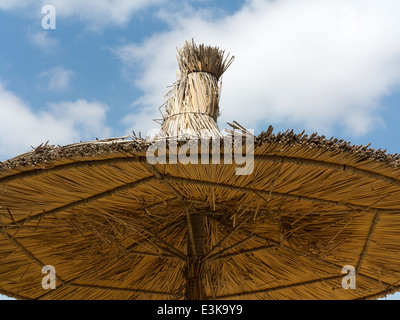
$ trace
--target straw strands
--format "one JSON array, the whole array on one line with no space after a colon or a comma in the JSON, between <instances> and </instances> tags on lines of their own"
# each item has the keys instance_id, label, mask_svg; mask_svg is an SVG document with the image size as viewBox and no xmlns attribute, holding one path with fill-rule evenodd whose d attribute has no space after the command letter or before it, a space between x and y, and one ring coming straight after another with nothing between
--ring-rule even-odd
<instances>
[{"instance_id":1,"label":"straw strands","mask_svg":"<svg viewBox=\"0 0 400 320\"><path fill-rule=\"evenodd\" d=\"M202 44L197 46L192 39L192 43L187 41L182 49L178 49L178 62L181 74L196 72L206 72L211 74L217 78L217 81L229 67L233 61L234 57L229 57L229 53L225 58L225 51L218 48L219 47L206 46Z\"/></svg>"},{"instance_id":2,"label":"straw strands","mask_svg":"<svg viewBox=\"0 0 400 320\"><path fill-rule=\"evenodd\" d=\"M178 61L180 72L180 77L177 82L165 97L165 109L166 113L164 117L159 137L199 137L203 136L214 137L221 137L216 121L219 115L219 106L220 90L219 79L233 61L233 57L229 58L229 54L224 58L225 52L216 47L206 46L202 45L198 46L193 42L186 42L183 49L178 49Z\"/></svg>"},{"instance_id":3,"label":"straw strands","mask_svg":"<svg viewBox=\"0 0 400 320\"><path fill-rule=\"evenodd\" d=\"M400 271L400 251L397 244L400 237L400 176L398 156L313 135L297 135L291 132L274 134L271 128L255 138L254 172L248 176L235 176L235 167L228 164L147 164L145 154L148 144L141 139L80 143L63 147L44 145L18 157L0 164L0 291L7 295L28 299L185 299L187 287L187 255L190 249L188 216L204 217L205 228L204 253L197 261L202 267L201 276L192 280L202 282L205 296L212 299L346 299L377 298L397 290ZM57 290L44 290L41 286L41 265L53 265L57 273ZM357 271L357 286L355 290L345 290L341 287L342 269L344 265L353 265ZM196 223L190 218L192 232L196 233Z\"/></svg>"}]
</instances>

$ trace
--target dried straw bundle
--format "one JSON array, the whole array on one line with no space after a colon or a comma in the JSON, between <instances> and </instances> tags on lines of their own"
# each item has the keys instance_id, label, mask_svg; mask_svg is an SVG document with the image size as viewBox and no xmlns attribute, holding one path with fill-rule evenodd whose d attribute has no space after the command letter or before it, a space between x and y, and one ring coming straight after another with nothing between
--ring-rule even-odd
<instances>
[{"instance_id":1,"label":"dried straw bundle","mask_svg":"<svg viewBox=\"0 0 400 320\"><path fill-rule=\"evenodd\" d=\"M192 137L222 137L216 122L219 115L220 78L233 61L234 57L224 56L225 52L216 47L206 46L202 45L198 46L193 42L186 42L184 49L178 49L178 62L180 70L180 78L174 86L172 90L166 95L165 104L166 115L164 117L159 137L177 137L181 138Z\"/></svg>"},{"instance_id":2,"label":"dried straw bundle","mask_svg":"<svg viewBox=\"0 0 400 320\"><path fill-rule=\"evenodd\" d=\"M231 64L233 61L234 57L229 58L229 54L224 58L225 51L219 49L218 47L206 46L202 44L197 47L192 39L192 43L187 41L183 49L178 49L178 61L181 73L183 74L187 73L200 72L207 72L213 75L218 79L219 79Z\"/></svg>"}]
</instances>

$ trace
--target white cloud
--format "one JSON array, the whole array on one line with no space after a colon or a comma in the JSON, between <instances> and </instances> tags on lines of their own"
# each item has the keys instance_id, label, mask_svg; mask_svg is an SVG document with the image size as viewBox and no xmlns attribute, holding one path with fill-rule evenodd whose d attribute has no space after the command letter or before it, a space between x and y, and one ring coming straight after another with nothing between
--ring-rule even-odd
<instances>
[{"instance_id":1,"label":"white cloud","mask_svg":"<svg viewBox=\"0 0 400 320\"><path fill-rule=\"evenodd\" d=\"M51 36L49 30L39 30L41 31L34 32L28 31L27 36L30 42L43 51L43 52L48 53L52 53L56 52L57 48L58 48L59 42L56 38Z\"/></svg>"},{"instance_id":2,"label":"white cloud","mask_svg":"<svg viewBox=\"0 0 400 320\"><path fill-rule=\"evenodd\" d=\"M106 138L110 136L110 129L105 125L106 117L106 113L108 109L108 106L102 103L96 102L89 102L83 99L72 102L68 101L59 102L50 104L50 113L66 126L72 129L74 136L71 135L72 141L75 142L78 140L94 139L96 137Z\"/></svg>"},{"instance_id":3,"label":"white cloud","mask_svg":"<svg viewBox=\"0 0 400 320\"><path fill-rule=\"evenodd\" d=\"M49 140L50 144L67 144L77 142L81 140L91 140L97 137L102 138L110 136L110 128L105 125L107 105L96 102L90 102L82 100L52 103L47 110L36 111L14 93L5 89L0 82L0 160L4 160L18 154L29 150L31 146L36 146Z\"/></svg>"},{"instance_id":4,"label":"white cloud","mask_svg":"<svg viewBox=\"0 0 400 320\"><path fill-rule=\"evenodd\" d=\"M74 72L61 66L57 66L44 71L39 74L39 82L38 87L41 89L53 91L59 91L67 89L70 85L72 75L73 76Z\"/></svg>"},{"instance_id":5,"label":"white cloud","mask_svg":"<svg viewBox=\"0 0 400 320\"><path fill-rule=\"evenodd\" d=\"M22 8L32 4L32 1L28 0L0 0L0 9L5 10L13 10Z\"/></svg>"},{"instance_id":6,"label":"white cloud","mask_svg":"<svg viewBox=\"0 0 400 320\"><path fill-rule=\"evenodd\" d=\"M127 66L139 73L134 83L143 91L143 96L136 103L143 108L128 117L132 128L145 131L151 127L144 127L144 119L159 117L157 108L162 102L166 89L175 79L175 72L177 68L175 47L184 45L184 41L195 37L196 42L219 46L235 55L236 60L224 76L221 102L222 116L219 122L224 128L226 122L236 120L251 129L262 123L263 129L271 122L280 122L286 125L299 124L308 130L317 130L325 135L335 128L341 128L353 135L365 134L383 122L379 117L380 99L400 83L400 21L398 17L400 2L393 0L378 2L371 0L329 0L325 1L307 0L279 0L275 1L251 0L236 14L211 21L205 16L194 12L190 15L177 12L169 14L170 30L153 36L140 44L129 44L117 49L116 53Z\"/></svg>"},{"instance_id":7,"label":"white cloud","mask_svg":"<svg viewBox=\"0 0 400 320\"><path fill-rule=\"evenodd\" d=\"M57 9L57 15L69 17L78 17L79 19L88 21L90 28L96 29L107 24L111 24L122 25L128 22L132 15L139 10L150 5L162 2L159 0L128 0L124 1L114 0L86 0L88 1L72 0L67 1L61 0L54 0L50 3Z\"/></svg>"},{"instance_id":8,"label":"white cloud","mask_svg":"<svg viewBox=\"0 0 400 320\"><path fill-rule=\"evenodd\" d=\"M88 0L84 1L78 0L27 0L23 1L17 0L0 0L0 9L7 10L13 10L30 9L33 15L37 17L41 15L41 8L46 5L52 5L56 10L56 18L78 19L86 23L88 28L96 30L101 29L105 26L110 25L123 25L130 21L133 14L142 9L149 6L165 2L165 0L126 0L122 1L118 0Z\"/></svg>"}]
</instances>

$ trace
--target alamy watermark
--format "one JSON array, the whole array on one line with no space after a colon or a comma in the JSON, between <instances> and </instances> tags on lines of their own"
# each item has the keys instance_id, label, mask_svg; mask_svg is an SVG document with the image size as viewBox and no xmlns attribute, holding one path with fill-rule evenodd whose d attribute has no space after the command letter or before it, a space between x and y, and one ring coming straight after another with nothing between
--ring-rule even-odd
<instances>
[{"instance_id":1,"label":"alamy watermark","mask_svg":"<svg viewBox=\"0 0 400 320\"><path fill-rule=\"evenodd\" d=\"M46 265L42 267L42 273L48 274L47 275L43 277L41 284L43 289L47 290L48 289L56 289L56 271L54 266L50 265Z\"/></svg>"},{"instance_id":2,"label":"alamy watermark","mask_svg":"<svg viewBox=\"0 0 400 320\"><path fill-rule=\"evenodd\" d=\"M342 274L348 274L342 278L342 288L346 290L351 289L356 289L356 271L354 267L355 266L347 265L342 268Z\"/></svg>"},{"instance_id":3,"label":"alamy watermark","mask_svg":"<svg viewBox=\"0 0 400 320\"><path fill-rule=\"evenodd\" d=\"M184 164L236 164L236 175L249 175L253 172L254 166L254 130L246 130L249 131L245 134L235 132L234 134L222 138L216 137L211 137L206 134L198 136L192 136L181 141L177 138L164 138L154 141L147 150L146 154L146 158L149 164Z\"/></svg>"},{"instance_id":4,"label":"alamy watermark","mask_svg":"<svg viewBox=\"0 0 400 320\"><path fill-rule=\"evenodd\" d=\"M46 5L42 7L42 14L46 14L45 15L42 19L41 24L43 29L56 29L56 10L54 6L50 5Z\"/></svg>"}]
</instances>

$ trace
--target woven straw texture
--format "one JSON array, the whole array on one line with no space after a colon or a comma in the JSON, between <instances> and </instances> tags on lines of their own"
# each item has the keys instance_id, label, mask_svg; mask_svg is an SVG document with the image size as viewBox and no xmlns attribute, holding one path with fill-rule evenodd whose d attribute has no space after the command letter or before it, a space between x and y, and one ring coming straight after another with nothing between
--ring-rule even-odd
<instances>
[{"instance_id":1,"label":"woven straw texture","mask_svg":"<svg viewBox=\"0 0 400 320\"><path fill-rule=\"evenodd\" d=\"M188 238L196 226L188 217L205 216L205 237L202 249L203 270L199 279L204 289L205 299L374 299L399 290L400 262L400 156L315 135L295 134L291 132L273 134L271 127L255 138L254 169L251 175L235 175L235 166L231 164L150 164L145 160L148 143L140 139L97 141L58 147L43 145L16 158L0 163L0 293L21 299L184 299L187 276L185 269L189 249ZM41 267L52 264L56 270L56 289L44 290L41 285L42 278ZM356 268L356 289L342 289L342 266L351 265Z\"/></svg>"}]
</instances>

